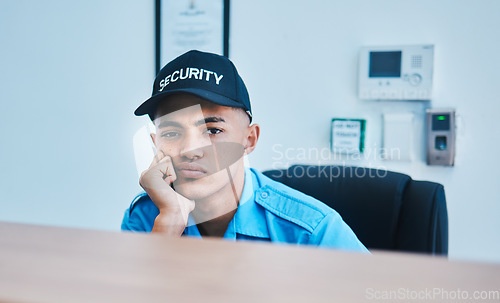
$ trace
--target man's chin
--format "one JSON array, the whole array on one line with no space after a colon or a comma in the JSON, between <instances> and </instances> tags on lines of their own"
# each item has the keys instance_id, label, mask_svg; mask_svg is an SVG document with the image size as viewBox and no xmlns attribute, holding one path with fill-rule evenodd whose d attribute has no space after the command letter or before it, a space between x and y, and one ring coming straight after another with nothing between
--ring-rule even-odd
<instances>
[{"instance_id":1,"label":"man's chin","mask_svg":"<svg viewBox=\"0 0 500 303\"><path fill-rule=\"evenodd\" d=\"M179 177L174 183L174 190L185 197L192 200L200 200L208 197L219 191L224 185L228 183L226 171L219 171L219 172L212 174L202 178L187 178Z\"/></svg>"},{"instance_id":2,"label":"man's chin","mask_svg":"<svg viewBox=\"0 0 500 303\"><path fill-rule=\"evenodd\" d=\"M199 185L192 182L184 182L180 184L174 184L174 190L180 194L188 199L193 200L200 200L210 196L210 191L207 187L206 185L199 184Z\"/></svg>"}]
</instances>

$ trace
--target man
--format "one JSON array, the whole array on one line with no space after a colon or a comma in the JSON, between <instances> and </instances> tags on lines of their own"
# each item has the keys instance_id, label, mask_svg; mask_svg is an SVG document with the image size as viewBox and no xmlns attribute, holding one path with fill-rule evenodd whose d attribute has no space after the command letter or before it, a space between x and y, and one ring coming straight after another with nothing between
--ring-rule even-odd
<instances>
[{"instance_id":1,"label":"man","mask_svg":"<svg viewBox=\"0 0 500 303\"><path fill-rule=\"evenodd\" d=\"M252 118L250 100L244 83L231 61L225 57L197 51L190 51L173 60L160 71L154 82L152 97L145 101L135 112L136 116L148 114L155 124L156 132L152 137L157 153L150 167L141 174L140 183L145 192L136 197L125 214L122 225L122 230L129 230L161 233L168 236L219 237L231 240L254 240L323 246L358 251L367 251L336 211L315 199L270 179L259 172L245 166L244 157L255 149L260 133L259 124L251 124Z\"/></svg>"}]
</instances>

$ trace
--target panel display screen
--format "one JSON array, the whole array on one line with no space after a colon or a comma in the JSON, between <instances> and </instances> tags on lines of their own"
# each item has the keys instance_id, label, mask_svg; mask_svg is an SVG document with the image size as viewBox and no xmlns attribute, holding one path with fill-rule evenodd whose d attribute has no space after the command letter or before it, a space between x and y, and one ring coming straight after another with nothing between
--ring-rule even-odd
<instances>
[{"instance_id":1,"label":"panel display screen","mask_svg":"<svg viewBox=\"0 0 500 303\"><path fill-rule=\"evenodd\" d=\"M387 78L397 78L401 77L401 61L402 51L381 51L379 52L370 52L369 75L370 78L378 78L382 77Z\"/></svg>"},{"instance_id":2,"label":"panel display screen","mask_svg":"<svg viewBox=\"0 0 500 303\"><path fill-rule=\"evenodd\" d=\"M432 117L432 130L435 131L446 131L450 130L450 115L448 114L433 114Z\"/></svg>"}]
</instances>

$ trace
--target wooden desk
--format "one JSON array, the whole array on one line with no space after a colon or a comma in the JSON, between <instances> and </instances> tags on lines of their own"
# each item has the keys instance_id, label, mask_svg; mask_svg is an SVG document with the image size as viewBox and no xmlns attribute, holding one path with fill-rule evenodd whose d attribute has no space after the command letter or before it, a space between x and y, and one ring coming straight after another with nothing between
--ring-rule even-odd
<instances>
[{"instance_id":1,"label":"wooden desk","mask_svg":"<svg viewBox=\"0 0 500 303\"><path fill-rule=\"evenodd\" d=\"M154 235L95 231L6 223L0 223L0 301L31 302L269 302L356 302L379 301L384 291L419 291L441 289L448 291L480 291L500 291L500 265L480 264L461 262L450 262L445 259L403 254L376 252L371 255L366 255L305 247L251 243L234 243L220 240L168 239ZM438 302L443 301L440 297L425 301ZM420 301L407 299L412 302Z\"/></svg>"}]
</instances>

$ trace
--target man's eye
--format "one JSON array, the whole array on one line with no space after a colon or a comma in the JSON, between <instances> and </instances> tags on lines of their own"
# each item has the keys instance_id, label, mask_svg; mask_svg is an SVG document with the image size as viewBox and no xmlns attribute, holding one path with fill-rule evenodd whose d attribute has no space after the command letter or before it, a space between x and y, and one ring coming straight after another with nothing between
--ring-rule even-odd
<instances>
[{"instance_id":1,"label":"man's eye","mask_svg":"<svg viewBox=\"0 0 500 303\"><path fill-rule=\"evenodd\" d=\"M217 128L207 128L206 133L208 133L210 135L214 135L218 134L222 132L222 130Z\"/></svg>"},{"instance_id":2,"label":"man's eye","mask_svg":"<svg viewBox=\"0 0 500 303\"><path fill-rule=\"evenodd\" d=\"M162 132L161 137L166 138L174 138L179 136L180 135L179 132L173 131L164 131L166 132Z\"/></svg>"}]
</instances>

